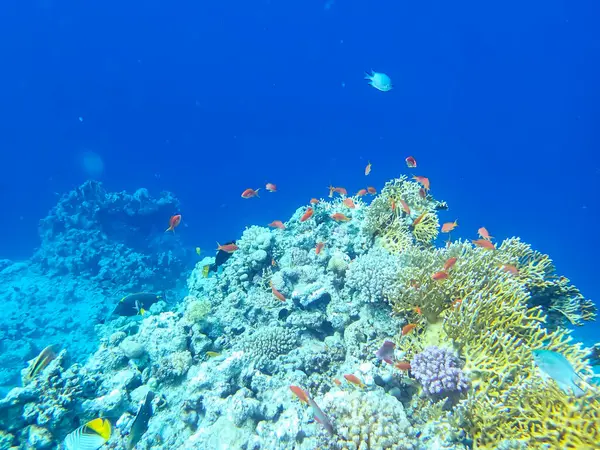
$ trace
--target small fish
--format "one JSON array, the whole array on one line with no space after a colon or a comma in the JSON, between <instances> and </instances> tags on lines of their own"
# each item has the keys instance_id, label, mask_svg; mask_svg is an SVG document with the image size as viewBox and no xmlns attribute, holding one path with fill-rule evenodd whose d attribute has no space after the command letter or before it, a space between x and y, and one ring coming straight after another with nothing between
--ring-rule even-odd
<instances>
[{"instance_id":1,"label":"small fish","mask_svg":"<svg viewBox=\"0 0 600 450\"><path fill-rule=\"evenodd\" d=\"M227 244L221 245L217 242L217 251L222 251L228 253L232 253L239 249L239 247L234 243Z\"/></svg>"},{"instance_id":2,"label":"small fish","mask_svg":"<svg viewBox=\"0 0 600 450\"><path fill-rule=\"evenodd\" d=\"M241 195L242 198L247 199L254 197L259 197L258 194L258 190L259 192L260 188L257 188L256 190L249 188L245 190L244 190L242 194Z\"/></svg>"},{"instance_id":3,"label":"small fish","mask_svg":"<svg viewBox=\"0 0 600 450\"><path fill-rule=\"evenodd\" d=\"M178 214L179 215L174 215L170 218L169 222L169 226L165 231L165 232L169 231L173 231L174 233L174 229L180 224L182 217L182 216Z\"/></svg>"},{"instance_id":4,"label":"small fish","mask_svg":"<svg viewBox=\"0 0 600 450\"><path fill-rule=\"evenodd\" d=\"M110 439L111 433L111 423L106 419L98 418L88 422L84 425L78 428L67 435L64 441L64 445L67 450L95 450L101 447Z\"/></svg>"},{"instance_id":5,"label":"small fish","mask_svg":"<svg viewBox=\"0 0 600 450\"><path fill-rule=\"evenodd\" d=\"M382 345L375 353L376 357L381 360L389 364L393 364L394 356L394 352L396 345L392 342L386 339Z\"/></svg>"},{"instance_id":6,"label":"small fish","mask_svg":"<svg viewBox=\"0 0 600 450\"><path fill-rule=\"evenodd\" d=\"M195 248L196 254L200 256L201 254L201 248L199 247L197 247Z\"/></svg>"},{"instance_id":7,"label":"small fish","mask_svg":"<svg viewBox=\"0 0 600 450\"><path fill-rule=\"evenodd\" d=\"M444 264L444 270L447 271L451 269L455 264L457 261L457 257L450 257Z\"/></svg>"},{"instance_id":8,"label":"small fish","mask_svg":"<svg viewBox=\"0 0 600 450\"><path fill-rule=\"evenodd\" d=\"M441 230L442 233L448 233L454 230L458 225L457 221L456 220L453 222L448 222L443 224Z\"/></svg>"},{"instance_id":9,"label":"small fish","mask_svg":"<svg viewBox=\"0 0 600 450\"><path fill-rule=\"evenodd\" d=\"M275 259L273 258L272 257L271 265L272 267L276 267L277 265L277 263Z\"/></svg>"},{"instance_id":10,"label":"small fish","mask_svg":"<svg viewBox=\"0 0 600 450\"><path fill-rule=\"evenodd\" d=\"M478 230L478 234L482 239L490 241L492 238L489 233L487 229L484 227L480 227Z\"/></svg>"},{"instance_id":11,"label":"small fish","mask_svg":"<svg viewBox=\"0 0 600 450\"><path fill-rule=\"evenodd\" d=\"M316 244L316 245L315 251L316 255L319 255L323 248L325 244L322 242L320 242Z\"/></svg>"},{"instance_id":12,"label":"small fish","mask_svg":"<svg viewBox=\"0 0 600 450\"><path fill-rule=\"evenodd\" d=\"M310 218L314 213L314 211L312 207L308 207L303 215L302 216L301 215L300 222L304 222Z\"/></svg>"},{"instance_id":13,"label":"small fish","mask_svg":"<svg viewBox=\"0 0 600 450\"><path fill-rule=\"evenodd\" d=\"M375 195L377 192L377 190L373 187L367 187L367 192L372 195Z\"/></svg>"},{"instance_id":14,"label":"small fish","mask_svg":"<svg viewBox=\"0 0 600 450\"><path fill-rule=\"evenodd\" d=\"M395 367L400 370L405 371L407 371L411 369L411 366L409 362L405 361L399 361L395 363L394 367Z\"/></svg>"},{"instance_id":15,"label":"small fish","mask_svg":"<svg viewBox=\"0 0 600 450\"><path fill-rule=\"evenodd\" d=\"M204 265L202 269L202 276L205 278L207 278L209 274L211 265Z\"/></svg>"},{"instance_id":16,"label":"small fish","mask_svg":"<svg viewBox=\"0 0 600 450\"><path fill-rule=\"evenodd\" d=\"M449 275L447 272L443 271L439 271L439 272L434 273L431 277L433 280L438 281L446 279L450 276Z\"/></svg>"},{"instance_id":17,"label":"small fish","mask_svg":"<svg viewBox=\"0 0 600 450\"><path fill-rule=\"evenodd\" d=\"M161 296L155 293L141 292L126 295L120 300L112 311L111 315L115 314L117 315L131 317L139 314L143 315L152 305L161 299Z\"/></svg>"},{"instance_id":18,"label":"small fish","mask_svg":"<svg viewBox=\"0 0 600 450\"><path fill-rule=\"evenodd\" d=\"M511 264L505 264L501 266L502 270L511 274L515 276L519 274L517 267Z\"/></svg>"},{"instance_id":19,"label":"small fish","mask_svg":"<svg viewBox=\"0 0 600 450\"><path fill-rule=\"evenodd\" d=\"M153 407L152 403L155 396L154 392L148 391L144 399L141 403L136 415L130 427L129 436L127 443L127 449L130 450L134 448L147 430L149 421L153 414Z\"/></svg>"},{"instance_id":20,"label":"small fish","mask_svg":"<svg viewBox=\"0 0 600 450\"><path fill-rule=\"evenodd\" d=\"M285 229L285 225L279 220L275 220L269 224L268 225L269 227L283 229L281 230Z\"/></svg>"},{"instance_id":21,"label":"small fish","mask_svg":"<svg viewBox=\"0 0 600 450\"><path fill-rule=\"evenodd\" d=\"M491 241L484 239L480 239L476 240L472 240L472 243L477 246L486 249L491 250L495 250L495 246Z\"/></svg>"},{"instance_id":22,"label":"small fish","mask_svg":"<svg viewBox=\"0 0 600 450\"><path fill-rule=\"evenodd\" d=\"M404 200L400 199L399 200L399 201L401 205L404 212L408 215L410 215L411 211L409 206Z\"/></svg>"},{"instance_id":23,"label":"small fish","mask_svg":"<svg viewBox=\"0 0 600 450\"><path fill-rule=\"evenodd\" d=\"M315 205L319 203L319 200L315 198L311 198L310 203L310 204Z\"/></svg>"},{"instance_id":24,"label":"small fish","mask_svg":"<svg viewBox=\"0 0 600 450\"><path fill-rule=\"evenodd\" d=\"M300 402L304 403L309 404L307 392L298 386L292 385L288 386L292 392L297 396L300 401Z\"/></svg>"},{"instance_id":25,"label":"small fish","mask_svg":"<svg viewBox=\"0 0 600 450\"><path fill-rule=\"evenodd\" d=\"M391 209L394 212L392 213L396 213L396 204L394 199L392 197L391 201L391 205L390 203Z\"/></svg>"},{"instance_id":26,"label":"small fish","mask_svg":"<svg viewBox=\"0 0 600 450\"><path fill-rule=\"evenodd\" d=\"M221 353L213 351L207 351L205 355L211 358L217 357L221 355Z\"/></svg>"},{"instance_id":27,"label":"small fish","mask_svg":"<svg viewBox=\"0 0 600 450\"><path fill-rule=\"evenodd\" d=\"M415 168L417 167L417 163L414 157L410 156L408 156L405 160L406 163L408 168Z\"/></svg>"},{"instance_id":28,"label":"small fish","mask_svg":"<svg viewBox=\"0 0 600 450\"><path fill-rule=\"evenodd\" d=\"M416 181L422 185L426 192L430 190L430 182L428 178L427 177L419 176L413 176L412 178Z\"/></svg>"},{"instance_id":29,"label":"small fish","mask_svg":"<svg viewBox=\"0 0 600 450\"><path fill-rule=\"evenodd\" d=\"M451 305L453 306L451 307L457 307L461 305L463 300L459 298L453 301Z\"/></svg>"},{"instance_id":30,"label":"small fish","mask_svg":"<svg viewBox=\"0 0 600 450\"><path fill-rule=\"evenodd\" d=\"M285 302L286 300L285 296L275 288L272 281L270 281L270 285L273 295L279 300Z\"/></svg>"},{"instance_id":31,"label":"small fish","mask_svg":"<svg viewBox=\"0 0 600 450\"><path fill-rule=\"evenodd\" d=\"M368 164L365 169L365 176L368 176L370 174L372 166L370 162L368 162Z\"/></svg>"},{"instance_id":32,"label":"small fish","mask_svg":"<svg viewBox=\"0 0 600 450\"><path fill-rule=\"evenodd\" d=\"M353 200L354 199L347 197L349 198L347 198L343 200L343 204L347 207L353 209L355 208L355 204Z\"/></svg>"},{"instance_id":33,"label":"small fish","mask_svg":"<svg viewBox=\"0 0 600 450\"><path fill-rule=\"evenodd\" d=\"M412 309L419 315L422 315L422 310L420 306L416 306Z\"/></svg>"},{"instance_id":34,"label":"small fish","mask_svg":"<svg viewBox=\"0 0 600 450\"><path fill-rule=\"evenodd\" d=\"M356 194L357 197L361 197L367 194L367 189L360 189Z\"/></svg>"},{"instance_id":35,"label":"small fish","mask_svg":"<svg viewBox=\"0 0 600 450\"><path fill-rule=\"evenodd\" d=\"M343 383L337 378L334 378L333 381L337 386L339 386Z\"/></svg>"},{"instance_id":36,"label":"small fish","mask_svg":"<svg viewBox=\"0 0 600 450\"><path fill-rule=\"evenodd\" d=\"M332 190L340 195L347 196L347 190L345 188L341 187L336 187Z\"/></svg>"},{"instance_id":37,"label":"small fish","mask_svg":"<svg viewBox=\"0 0 600 450\"><path fill-rule=\"evenodd\" d=\"M328 187L329 191L328 197L331 198L333 197L333 194L336 188L333 186L331 185Z\"/></svg>"},{"instance_id":38,"label":"small fish","mask_svg":"<svg viewBox=\"0 0 600 450\"><path fill-rule=\"evenodd\" d=\"M412 226L414 227L420 223L423 219L427 213L427 212L428 211L424 212L416 218L413 222Z\"/></svg>"},{"instance_id":39,"label":"small fish","mask_svg":"<svg viewBox=\"0 0 600 450\"><path fill-rule=\"evenodd\" d=\"M270 183L266 183L266 187L264 188L270 192L277 192L277 186L274 184Z\"/></svg>"},{"instance_id":40,"label":"small fish","mask_svg":"<svg viewBox=\"0 0 600 450\"><path fill-rule=\"evenodd\" d=\"M419 196L423 199L425 199L427 196L426 190L424 188L420 188L418 194L419 192Z\"/></svg>"},{"instance_id":41,"label":"small fish","mask_svg":"<svg viewBox=\"0 0 600 450\"><path fill-rule=\"evenodd\" d=\"M56 351L59 347L56 345L50 345L45 348L39 353L37 357L29 361L29 365L26 373L23 379L24 383L28 382L34 378L42 371L47 367L49 363L55 359L57 355Z\"/></svg>"},{"instance_id":42,"label":"small fish","mask_svg":"<svg viewBox=\"0 0 600 450\"><path fill-rule=\"evenodd\" d=\"M411 323L406 325L402 328L401 334L404 335L402 336L406 335L412 331L417 327L417 324Z\"/></svg>"},{"instance_id":43,"label":"small fish","mask_svg":"<svg viewBox=\"0 0 600 450\"><path fill-rule=\"evenodd\" d=\"M324 426L329 435L333 436L334 432L332 423L329 419L312 398L307 394L308 403L311 407L313 411L313 415L315 420L319 423Z\"/></svg>"},{"instance_id":44,"label":"small fish","mask_svg":"<svg viewBox=\"0 0 600 450\"><path fill-rule=\"evenodd\" d=\"M578 386L574 381L584 381L582 377L576 373L571 364L563 354L554 351L538 349L532 351L533 357L536 364L545 375L553 379L566 394L573 394L577 397L581 396L585 393L583 389Z\"/></svg>"},{"instance_id":45,"label":"small fish","mask_svg":"<svg viewBox=\"0 0 600 450\"><path fill-rule=\"evenodd\" d=\"M338 222L347 222L351 220L352 219L348 217L341 213L335 213L330 216L333 220L334 220Z\"/></svg>"},{"instance_id":46,"label":"small fish","mask_svg":"<svg viewBox=\"0 0 600 450\"><path fill-rule=\"evenodd\" d=\"M360 387L361 388L365 388L366 386L358 377L352 374L345 374L344 377L348 382L355 385Z\"/></svg>"}]
</instances>

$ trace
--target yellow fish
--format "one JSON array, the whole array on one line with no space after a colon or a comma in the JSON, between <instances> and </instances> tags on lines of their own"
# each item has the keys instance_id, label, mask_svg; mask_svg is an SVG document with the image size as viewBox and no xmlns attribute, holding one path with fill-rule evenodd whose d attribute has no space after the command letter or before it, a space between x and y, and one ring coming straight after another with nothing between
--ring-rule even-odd
<instances>
[{"instance_id":1,"label":"yellow fish","mask_svg":"<svg viewBox=\"0 0 600 450\"><path fill-rule=\"evenodd\" d=\"M210 265L205 265L202 270L202 274L204 278L208 277L208 276L210 269Z\"/></svg>"},{"instance_id":2,"label":"yellow fish","mask_svg":"<svg viewBox=\"0 0 600 450\"><path fill-rule=\"evenodd\" d=\"M199 255L201 254L201 249L200 247L196 247L195 250L198 256Z\"/></svg>"},{"instance_id":3,"label":"yellow fish","mask_svg":"<svg viewBox=\"0 0 600 450\"><path fill-rule=\"evenodd\" d=\"M215 357L220 356L220 353L218 352L211 351L207 351L206 354L207 356L212 358Z\"/></svg>"}]
</instances>

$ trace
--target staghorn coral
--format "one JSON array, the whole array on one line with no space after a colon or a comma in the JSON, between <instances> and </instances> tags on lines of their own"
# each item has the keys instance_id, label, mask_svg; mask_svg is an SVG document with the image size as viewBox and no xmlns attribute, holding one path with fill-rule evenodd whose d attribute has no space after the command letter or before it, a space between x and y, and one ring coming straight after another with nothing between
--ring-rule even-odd
<instances>
[{"instance_id":1,"label":"staghorn coral","mask_svg":"<svg viewBox=\"0 0 600 450\"><path fill-rule=\"evenodd\" d=\"M411 362L411 373L414 377L421 385L425 393L431 396L440 397L444 397L457 392L463 392L467 390L469 384L468 379L460 367L460 361L457 355L451 349L430 346L420 353L414 356Z\"/></svg>"}]
</instances>

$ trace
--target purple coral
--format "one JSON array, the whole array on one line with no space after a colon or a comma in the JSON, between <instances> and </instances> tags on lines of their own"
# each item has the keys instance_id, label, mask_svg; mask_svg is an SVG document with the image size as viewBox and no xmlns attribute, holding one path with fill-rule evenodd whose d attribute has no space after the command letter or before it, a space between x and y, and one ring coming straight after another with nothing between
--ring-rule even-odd
<instances>
[{"instance_id":1,"label":"purple coral","mask_svg":"<svg viewBox=\"0 0 600 450\"><path fill-rule=\"evenodd\" d=\"M469 380L460 367L460 361L456 353L449 349L435 346L430 346L420 353L416 355L411 362L411 373L419 382L427 394L445 397L453 393L467 391Z\"/></svg>"}]
</instances>

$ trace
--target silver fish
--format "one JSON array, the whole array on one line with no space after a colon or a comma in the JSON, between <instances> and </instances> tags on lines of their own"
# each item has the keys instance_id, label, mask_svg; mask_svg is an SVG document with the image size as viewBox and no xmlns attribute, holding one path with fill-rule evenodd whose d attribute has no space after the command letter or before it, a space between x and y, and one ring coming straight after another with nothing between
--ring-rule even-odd
<instances>
[{"instance_id":1,"label":"silver fish","mask_svg":"<svg viewBox=\"0 0 600 450\"><path fill-rule=\"evenodd\" d=\"M324 426L329 435L333 436L334 432L332 424L328 417L321 409L311 397L307 395L307 400L313 411L314 417L315 420Z\"/></svg>"},{"instance_id":2,"label":"silver fish","mask_svg":"<svg viewBox=\"0 0 600 450\"><path fill-rule=\"evenodd\" d=\"M532 351L534 359L536 364L545 375L553 379L564 392L568 394L573 394L578 397L583 395L584 391L574 382L580 380L585 382L580 375L576 373L571 364L562 354L554 351L540 349Z\"/></svg>"}]
</instances>

